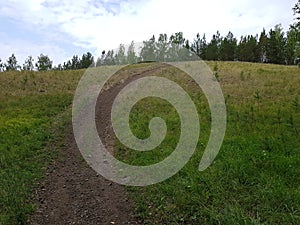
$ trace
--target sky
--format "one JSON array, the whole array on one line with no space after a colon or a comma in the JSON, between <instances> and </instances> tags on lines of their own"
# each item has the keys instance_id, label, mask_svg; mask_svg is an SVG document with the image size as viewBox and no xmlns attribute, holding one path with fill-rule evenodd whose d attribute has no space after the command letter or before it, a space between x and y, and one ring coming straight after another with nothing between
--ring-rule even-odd
<instances>
[{"instance_id":1,"label":"sky","mask_svg":"<svg viewBox=\"0 0 300 225\"><path fill-rule=\"evenodd\" d=\"M259 34L264 28L268 31L276 25L280 23L286 32L294 20L292 9L297 1L292 0L174 0L53 0L0 0L0 58L5 62L12 53L16 55L19 65L23 64L29 54L35 58L42 53L48 55L55 65L64 62L76 54L80 56L88 51L97 57L104 50L116 49L121 44L128 44L132 41L138 43L148 39L153 35L157 36L161 33L165 33L169 36L176 32L183 32L185 38L193 41L197 34L205 33L208 40L219 30L222 36L226 36L230 30L239 41L241 35Z\"/></svg>"}]
</instances>

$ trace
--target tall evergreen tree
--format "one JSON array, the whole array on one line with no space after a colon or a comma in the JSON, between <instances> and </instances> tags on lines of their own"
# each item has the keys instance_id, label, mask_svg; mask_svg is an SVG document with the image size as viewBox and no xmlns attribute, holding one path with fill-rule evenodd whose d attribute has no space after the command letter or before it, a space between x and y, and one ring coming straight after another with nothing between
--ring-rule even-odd
<instances>
[{"instance_id":1,"label":"tall evergreen tree","mask_svg":"<svg viewBox=\"0 0 300 225\"><path fill-rule=\"evenodd\" d=\"M268 37L265 30L264 28L260 35L258 45L259 62L260 61L262 63L268 62L267 54L268 42Z\"/></svg>"},{"instance_id":2,"label":"tall evergreen tree","mask_svg":"<svg viewBox=\"0 0 300 225\"><path fill-rule=\"evenodd\" d=\"M74 55L71 60L71 66L70 64L71 69L75 69L73 70L77 69L80 69L81 63L81 59L77 56L79 55Z\"/></svg>"},{"instance_id":3,"label":"tall evergreen tree","mask_svg":"<svg viewBox=\"0 0 300 225\"><path fill-rule=\"evenodd\" d=\"M286 44L283 30L281 26L282 25L276 25L275 28L270 30L269 35L267 49L267 54L268 62L270 63L281 64L285 64L285 51L284 49Z\"/></svg>"},{"instance_id":4,"label":"tall evergreen tree","mask_svg":"<svg viewBox=\"0 0 300 225\"><path fill-rule=\"evenodd\" d=\"M211 42L207 45L207 49L206 56L207 60L219 60L219 55L220 45L222 41L222 39L220 35L219 31L217 31L217 34L213 35Z\"/></svg>"},{"instance_id":5,"label":"tall evergreen tree","mask_svg":"<svg viewBox=\"0 0 300 225\"><path fill-rule=\"evenodd\" d=\"M288 65L292 65L296 64L297 60L296 52L297 40L297 31L292 25L287 33L287 39L285 49L285 56L286 62Z\"/></svg>"},{"instance_id":6,"label":"tall evergreen tree","mask_svg":"<svg viewBox=\"0 0 300 225\"><path fill-rule=\"evenodd\" d=\"M259 46L257 40L257 35L255 38L253 35L249 35L245 37L241 37L241 39L237 48L237 57L239 61L258 62L260 61Z\"/></svg>"},{"instance_id":7,"label":"tall evergreen tree","mask_svg":"<svg viewBox=\"0 0 300 225\"><path fill-rule=\"evenodd\" d=\"M220 60L225 61L234 61L235 59L237 45L237 41L233 34L230 31L227 36L222 40L220 46L220 50L219 54Z\"/></svg>"},{"instance_id":8,"label":"tall evergreen tree","mask_svg":"<svg viewBox=\"0 0 300 225\"><path fill-rule=\"evenodd\" d=\"M80 64L80 68L86 68L95 66L94 59L93 55L89 52L86 52L88 53L82 55L81 63Z\"/></svg>"}]
</instances>

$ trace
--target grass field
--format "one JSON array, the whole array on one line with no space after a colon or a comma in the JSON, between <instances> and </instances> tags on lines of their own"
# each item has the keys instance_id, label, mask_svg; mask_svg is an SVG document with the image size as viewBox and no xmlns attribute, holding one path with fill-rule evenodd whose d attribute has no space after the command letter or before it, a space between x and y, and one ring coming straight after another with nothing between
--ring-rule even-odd
<instances>
[{"instance_id":1,"label":"grass field","mask_svg":"<svg viewBox=\"0 0 300 225\"><path fill-rule=\"evenodd\" d=\"M218 62L208 62L211 68L219 80L226 100L228 121L226 135L222 148L213 165L202 173L197 170L202 154L207 142L210 128L210 117L208 105L203 94L199 92L197 87L190 84L185 87L197 105L200 114L201 132L197 150L191 161L175 176L159 184L141 188L129 188L132 197L136 203L136 212L147 224L299 224L300 218L300 124L300 70L296 67L289 67L246 63ZM150 134L148 128L148 121L154 116L160 116L166 120L169 129L166 137L160 146L151 152L143 153L131 151L119 143L119 157L135 165L148 165L158 162L166 157L175 148L180 132L179 118L176 111L166 102L153 98L148 98L139 102L134 108L131 115L131 128L136 136L146 139ZM171 78L183 86L187 82L183 74L170 70L164 71L161 75Z\"/></svg>"},{"instance_id":2,"label":"grass field","mask_svg":"<svg viewBox=\"0 0 300 225\"><path fill-rule=\"evenodd\" d=\"M189 92L198 109L201 125L201 134L196 152L189 163L178 174L162 183L142 188L127 188L135 203L136 214L148 224L299 224L300 216L300 69L296 67L234 62L207 62L220 82L226 102L228 119L225 139L219 154L213 164L203 172L198 172L198 166L210 132L210 118L209 109L204 95L194 84L186 83L187 79L173 70L168 71L163 74L174 80ZM71 121L70 107L77 84L84 71L12 72L0 73L0 220L0 224L26 224L27 216L35 210L30 200L33 189L47 167L48 163L55 158L61 137L67 124ZM149 119L155 115L166 119L168 130L167 136L161 146L149 153L136 153L117 143L117 156L127 162L138 165L148 165L159 161L169 154L177 143L180 132L180 125L178 115L171 105L155 98L148 98L136 104L131 113L131 127L135 135L141 138L149 137L148 125Z\"/></svg>"},{"instance_id":3,"label":"grass field","mask_svg":"<svg viewBox=\"0 0 300 225\"><path fill-rule=\"evenodd\" d=\"M49 162L56 157L57 153L55 148L59 146L60 137L63 135L64 127L71 121L70 106L72 102L73 92L80 77L83 72L81 71L60 73L52 72L43 73L31 72L12 72L0 73L0 224L26 224L28 215L34 211L34 206L30 201L30 197L37 182L42 176ZM48 147L50 142L57 142Z\"/></svg>"}]
</instances>

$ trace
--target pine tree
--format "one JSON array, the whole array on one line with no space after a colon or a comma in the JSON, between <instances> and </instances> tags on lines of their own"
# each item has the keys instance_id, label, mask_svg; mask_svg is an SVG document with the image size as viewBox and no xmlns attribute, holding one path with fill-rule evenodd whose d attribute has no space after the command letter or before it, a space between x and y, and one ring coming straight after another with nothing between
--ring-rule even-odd
<instances>
[{"instance_id":1,"label":"pine tree","mask_svg":"<svg viewBox=\"0 0 300 225\"><path fill-rule=\"evenodd\" d=\"M297 33L296 29L291 26L288 32L287 33L287 39L285 49L285 54L286 62L288 65L292 65L296 64L297 59L296 55L296 51L297 39Z\"/></svg>"},{"instance_id":2,"label":"pine tree","mask_svg":"<svg viewBox=\"0 0 300 225\"><path fill-rule=\"evenodd\" d=\"M94 59L93 55L89 52L85 53L87 54L83 54L80 64L80 68L87 68L95 66Z\"/></svg>"},{"instance_id":3,"label":"pine tree","mask_svg":"<svg viewBox=\"0 0 300 225\"><path fill-rule=\"evenodd\" d=\"M267 53L268 38L266 32L264 28L260 35L259 40L258 47L259 61L262 63L268 62Z\"/></svg>"},{"instance_id":4,"label":"pine tree","mask_svg":"<svg viewBox=\"0 0 300 225\"><path fill-rule=\"evenodd\" d=\"M70 64L71 69L77 70L75 69L80 69L81 63L81 59L77 56L79 55L74 55L72 58L70 63L71 65Z\"/></svg>"},{"instance_id":5,"label":"pine tree","mask_svg":"<svg viewBox=\"0 0 300 225\"><path fill-rule=\"evenodd\" d=\"M220 48L220 52L219 54L220 60L225 61L234 61L235 59L237 44L237 40L236 40L231 32L229 32L227 36L221 41Z\"/></svg>"},{"instance_id":6,"label":"pine tree","mask_svg":"<svg viewBox=\"0 0 300 225\"><path fill-rule=\"evenodd\" d=\"M208 44L207 49L206 56L207 60L219 60L219 55L220 45L222 41L222 39L218 30L216 35L213 35L211 42Z\"/></svg>"},{"instance_id":7,"label":"pine tree","mask_svg":"<svg viewBox=\"0 0 300 225\"><path fill-rule=\"evenodd\" d=\"M284 47L285 49L286 41L284 35L283 29L282 29L281 25L276 25L275 28L270 30L269 35L267 47L267 54L268 62L270 63L281 64L285 64L285 52Z\"/></svg>"},{"instance_id":8,"label":"pine tree","mask_svg":"<svg viewBox=\"0 0 300 225\"><path fill-rule=\"evenodd\" d=\"M258 62L260 61L259 44L258 46L257 36L254 37L253 35L249 35L245 37L242 36L237 48L237 57L239 61Z\"/></svg>"}]
</instances>

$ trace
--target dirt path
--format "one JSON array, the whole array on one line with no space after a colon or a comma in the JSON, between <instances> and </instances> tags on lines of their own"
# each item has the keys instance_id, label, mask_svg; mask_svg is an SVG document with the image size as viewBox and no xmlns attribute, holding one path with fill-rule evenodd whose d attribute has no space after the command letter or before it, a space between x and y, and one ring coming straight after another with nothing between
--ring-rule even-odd
<instances>
[{"instance_id":1,"label":"dirt path","mask_svg":"<svg viewBox=\"0 0 300 225\"><path fill-rule=\"evenodd\" d=\"M127 196L124 186L113 183L96 174L85 162L81 156L76 144L73 133L67 135L63 146L61 147L59 160L52 164L49 168L45 177L41 182L40 187L37 191L35 198L39 206L36 213L32 216L30 222L34 225L40 225L81 224L90 225L123 224L143 224L133 216L133 204ZM101 139L112 149L112 133L110 118L110 111L113 100L119 92L125 85L134 80L152 73L167 66L165 64L154 68L133 75L123 83L103 92L98 99L96 113L96 122Z\"/></svg>"},{"instance_id":2,"label":"dirt path","mask_svg":"<svg viewBox=\"0 0 300 225\"><path fill-rule=\"evenodd\" d=\"M106 180L102 177L97 175L83 160L74 140L72 133L66 139L66 143L61 149L61 159L50 166L48 173L46 175L46 179L42 181L40 189L37 192L37 198L39 207L36 213L32 218L32 224L46 225L73 224L139 224L132 214L132 204L128 199L124 187Z\"/></svg>"}]
</instances>

